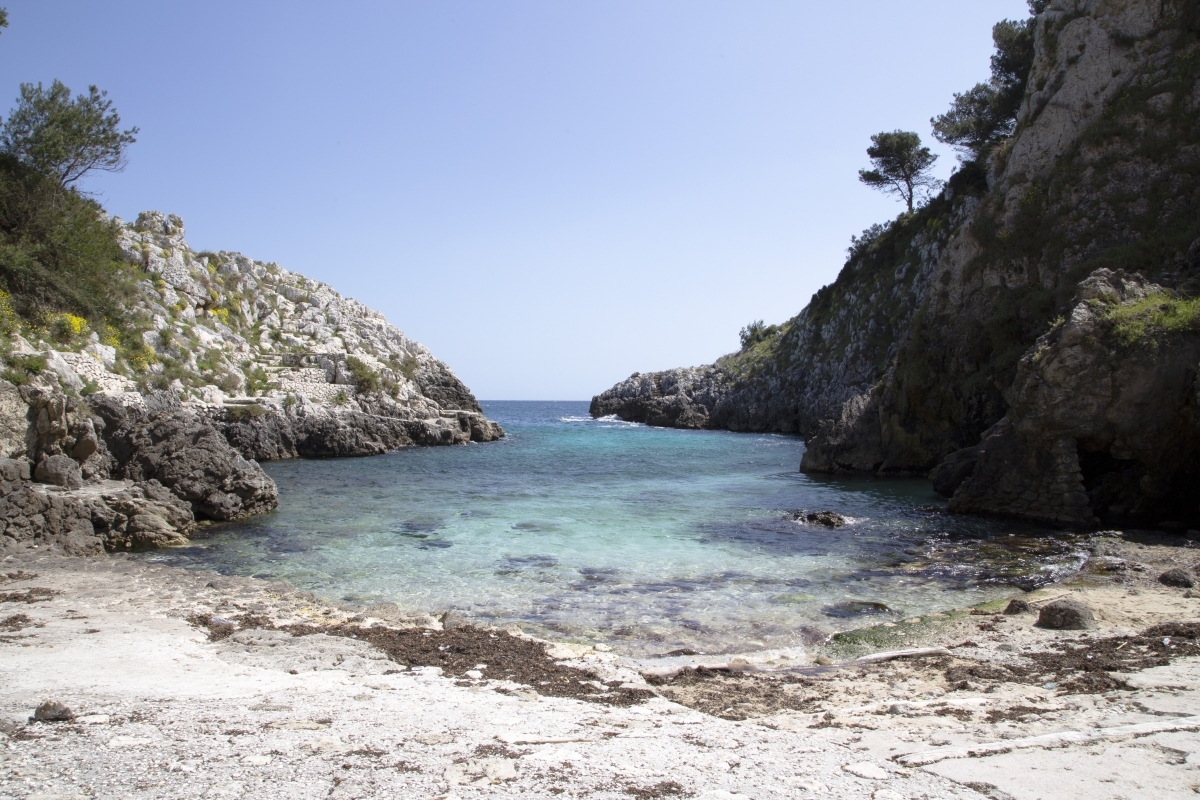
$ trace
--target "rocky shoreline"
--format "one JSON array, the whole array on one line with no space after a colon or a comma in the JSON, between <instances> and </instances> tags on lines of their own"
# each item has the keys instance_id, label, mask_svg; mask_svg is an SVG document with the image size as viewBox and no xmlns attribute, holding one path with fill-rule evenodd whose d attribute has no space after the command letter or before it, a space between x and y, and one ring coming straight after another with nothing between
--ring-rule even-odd
<instances>
[{"instance_id":1,"label":"rocky shoreline","mask_svg":"<svg viewBox=\"0 0 1200 800\"><path fill-rule=\"evenodd\" d=\"M1156 0L1112 4L1080 0L1055 0L1032 19L1035 53L1015 132L982 162L965 164L927 205L857 238L837 280L821 289L800 313L784 323L745 331L742 349L701 367L635 374L592 399L591 413L659 426L791 433L805 437L804 472L931 476L954 512L1004 515L1059 526L1200 525L1200 400L1195 379L1200 353L1200 230L1196 226L1196 120L1200 118L1200 73L1192 66L1199 47L1193 17Z\"/></svg>"},{"instance_id":2,"label":"rocky shoreline","mask_svg":"<svg viewBox=\"0 0 1200 800\"><path fill-rule=\"evenodd\" d=\"M198 254L188 246L180 218L147 211L132 225L113 219L124 258L143 272L130 324L144 324L140 351L119 350L80 320L59 326L60 340L31 342L18 332L9 336L0 381L0 553L27 547L54 548L72 555L147 549L185 544L198 522L235 520L273 510L279 502L277 487L258 462L291 458L329 458L376 455L404 447L457 445L495 441L505 435L500 426L486 418L474 396L449 368L366 306L336 294L331 287L233 252Z\"/></svg>"},{"instance_id":3,"label":"rocky shoreline","mask_svg":"<svg viewBox=\"0 0 1200 800\"><path fill-rule=\"evenodd\" d=\"M1086 571L1064 584L1017 596L1035 611L1006 614L1003 602L848 632L813 650L806 664L770 664L769 653L726 656L688 667L670 659L629 662L598 644L539 642L517 629L474 627L454 614L435 616L383 604L367 608L328 604L285 585L164 567L125 556L79 559L24 549L0 560L0 646L11 669L0 713L0 797L157 797L170 785L171 796L350 797L470 794L477 796L691 796L704 798L869 797L1182 796L1200 784L1190 760L1200 741L1200 598L1187 588L1161 584L1163 571L1197 569L1197 549L1151 533L1096 536ZM1037 627L1037 611L1066 595L1094 610L1093 628L1067 631Z\"/></svg>"}]
</instances>

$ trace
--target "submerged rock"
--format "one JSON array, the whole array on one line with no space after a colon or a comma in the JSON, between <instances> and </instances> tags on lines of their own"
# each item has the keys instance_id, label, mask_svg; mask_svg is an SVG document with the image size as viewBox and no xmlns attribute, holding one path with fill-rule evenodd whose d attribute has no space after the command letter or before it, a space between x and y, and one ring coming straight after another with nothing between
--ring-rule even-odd
<instances>
[{"instance_id":1,"label":"submerged rock","mask_svg":"<svg viewBox=\"0 0 1200 800\"><path fill-rule=\"evenodd\" d=\"M791 514L790 519L793 521L817 525L828 528L838 528L847 524L847 520L842 516L834 512L826 510L814 512L808 512L801 510Z\"/></svg>"},{"instance_id":2,"label":"submerged rock","mask_svg":"<svg viewBox=\"0 0 1200 800\"><path fill-rule=\"evenodd\" d=\"M822 614L837 618L848 618L862 615L887 614L892 611L888 606L880 602L872 601L846 601L822 607Z\"/></svg>"}]
</instances>

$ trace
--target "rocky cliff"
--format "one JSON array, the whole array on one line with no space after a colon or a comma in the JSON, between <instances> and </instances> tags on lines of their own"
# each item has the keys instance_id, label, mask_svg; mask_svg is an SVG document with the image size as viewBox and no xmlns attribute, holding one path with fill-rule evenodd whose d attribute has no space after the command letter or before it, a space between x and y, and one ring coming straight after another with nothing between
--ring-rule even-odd
<instances>
[{"instance_id":1,"label":"rocky cliff","mask_svg":"<svg viewBox=\"0 0 1200 800\"><path fill-rule=\"evenodd\" d=\"M974 446L1004 418L1015 424L1012 388L1040 337L1075 310L1081 282L1102 270L1124 270L1170 296L1190 296L1200 290L1200 10L1193 0L1055 0L1035 21L1035 56L1015 133L982 164L966 164L930 204L857 241L837 281L818 292L802 312L761 339L707 367L634 376L593 399L592 412L663 425L794 432L808 439L802 469L818 472L852 471L922 475L952 454ZM1054 432L1024 433L1032 448L1057 452L1056 476L1078 471L1079 484L1066 480L1056 500L1031 502L1030 513L992 502L955 501L956 510L999 511L1052 521L1091 520L1101 502L1080 487L1112 484L1129 460L1112 439ZM1176 514L1175 505L1154 503L1150 493L1104 505L1104 513ZM1112 358L1140 360L1145 353L1134 347L1120 351ZM1070 493L1073 511L1046 510ZM959 472L993 463L981 458L958 464ZM1114 370L1119 380L1140 379L1141 372Z\"/></svg>"},{"instance_id":2,"label":"rocky cliff","mask_svg":"<svg viewBox=\"0 0 1200 800\"><path fill-rule=\"evenodd\" d=\"M197 253L188 246L180 218L147 211L133 224L111 220L124 259L137 268L128 323L141 331L140 339L90 327L86 320L63 313L42 328L24 326L7 337L0 381L0 546L49 545L74 553L162 546L184 542L197 519L234 520L273 509L279 500L275 485L256 462L282 458L374 455L405 446L489 442L505 435L449 368L371 309L324 284L233 252Z\"/></svg>"}]
</instances>

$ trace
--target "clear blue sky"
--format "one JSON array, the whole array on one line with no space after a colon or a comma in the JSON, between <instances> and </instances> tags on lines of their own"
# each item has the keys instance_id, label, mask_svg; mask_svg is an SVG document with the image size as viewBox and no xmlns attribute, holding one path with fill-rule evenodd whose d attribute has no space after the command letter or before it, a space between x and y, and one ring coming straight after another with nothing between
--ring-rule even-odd
<instances>
[{"instance_id":1,"label":"clear blue sky","mask_svg":"<svg viewBox=\"0 0 1200 800\"><path fill-rule=\"evenodd\" d=\"M109 211L128 218L151 208L182 215L194 248L236 250L321 280L377 309L444 360L484 399L584 399L635 372L704 363L736 348L738 329L755 318L777 323L797 313L840 269L850 236L902 209L856 181L871 133L903 127L930 139L928 119L946 108L952 95L987 77L992 23L1027 14L1024 0L862 0L853 3L677 0L398 2L0 0L9 9L10 28L0 35L0 111L12 106L20 83L61 79L77 93L93 82L109 92L125 122L142 128L126 172L89 181ZM955 157L941 147L940 175L947 176Z\"/></svg>"}]
</instances>

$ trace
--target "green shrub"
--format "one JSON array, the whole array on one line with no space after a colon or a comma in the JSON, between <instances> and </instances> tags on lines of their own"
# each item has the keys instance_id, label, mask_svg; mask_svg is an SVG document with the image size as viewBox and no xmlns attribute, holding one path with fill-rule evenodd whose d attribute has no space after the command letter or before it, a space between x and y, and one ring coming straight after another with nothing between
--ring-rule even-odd
<instances>
[{"instance_id":1,"label":"green shrub","mask_svg":"<svg viewBox=\"0 0 1200 800\"><path fill-rule=\"evenodd\" d=\"M256 419L270 414L271 413L267 408L257 403L252 404L226 406L226 412L228 417L231 421L238 422Z\"/></svg>"},{"instance_id":2,"label":"green shrub","mask_svg":"<svg viewBox=\"0 0 1200 800\"><path fill-rule=\"evenodd\" d=\"M124 310L134 292L135 271L122 261L114 226L106 220L101 205L21 165L12 157L0 154L0 288L8 293L12 310L24 320L42 328L52 322L53 315L67 313L86 320L98 331L105 322L119 329L129 325Z\"/></svg>"},{"instance_id":3,"label":"green shrub","mask_svg":"<svg viewBox=\"0 0 1200 800\"><path fill-rule=\"evenodd\" d=\"M242 379L232 373L224 373L217 378L216 384L221 390L227 393L236 391L241 388L243 383Z\"/></svg>"},{"instance_id":4,"label":"green shrub","mask_svg":"<svg viewBox=\"0 0 1200 800\"><path fill-rule=\"evenodd\" d=\"M405 379L411 382L414 381L414 377L420 365L418 360L413 354L405 354L403 359L397 354L393 354L388 358L396 372L400 373Z\"/></svg>"},{"instance_id":5,"label":"green shrub","mask_svg":"<svg viewBox=\"0 0 1200 800\"><path fill-rule=\"evenodd\" d=\"M373 393L381 391L383 387L380 376L370 366L360 359L351 355L347 360L347 368L356 387L361 393Z\"/></svg>"},{"instance_id":6,"label":"green shrub","mask_svg":"<svg viewBox=\"0 0 1200 800\"><path fill-rule=\"evenodd\" d=\"M47 355L32 355L26 356L12 355L7 358L9 366L0 373L1 377L13 384L19 386L27 384L46 368Z\"/></svg>"},{"instance_id":7,"label":"green shrub","mask_svg":"<svg viewBox=\"0 0 1200 800\"><path fill-rule=\"evenodd\" d=\"M742 329L739 334L742 348L744 350L752 347L758 343L772 339L778 335L780 329L778 325L766 326L762 320L758 320L751 323Z\"/></svg>"},{"instance_id":8,"label":"green shrub","mask_svg":"<svg viewBox=\"0 0 1200 800\"><path fill-rule=\"evenodd\" d=\"M246 380L246 391L248 395L255 396L267 390L270 385L270 375L260 366L244 369Z\"/></svg>"},{"instance_id":9,"label":"green shrub","mask_svg":"<svg viewBox=\"0 0 1200 800\"><path fill-rule=\"evenodd\" d=\"M348 404L350 398L344 390L339 390L337 394L334 397L332 401L335 405L343 406Z\"/></svg>"}]
</instances>

